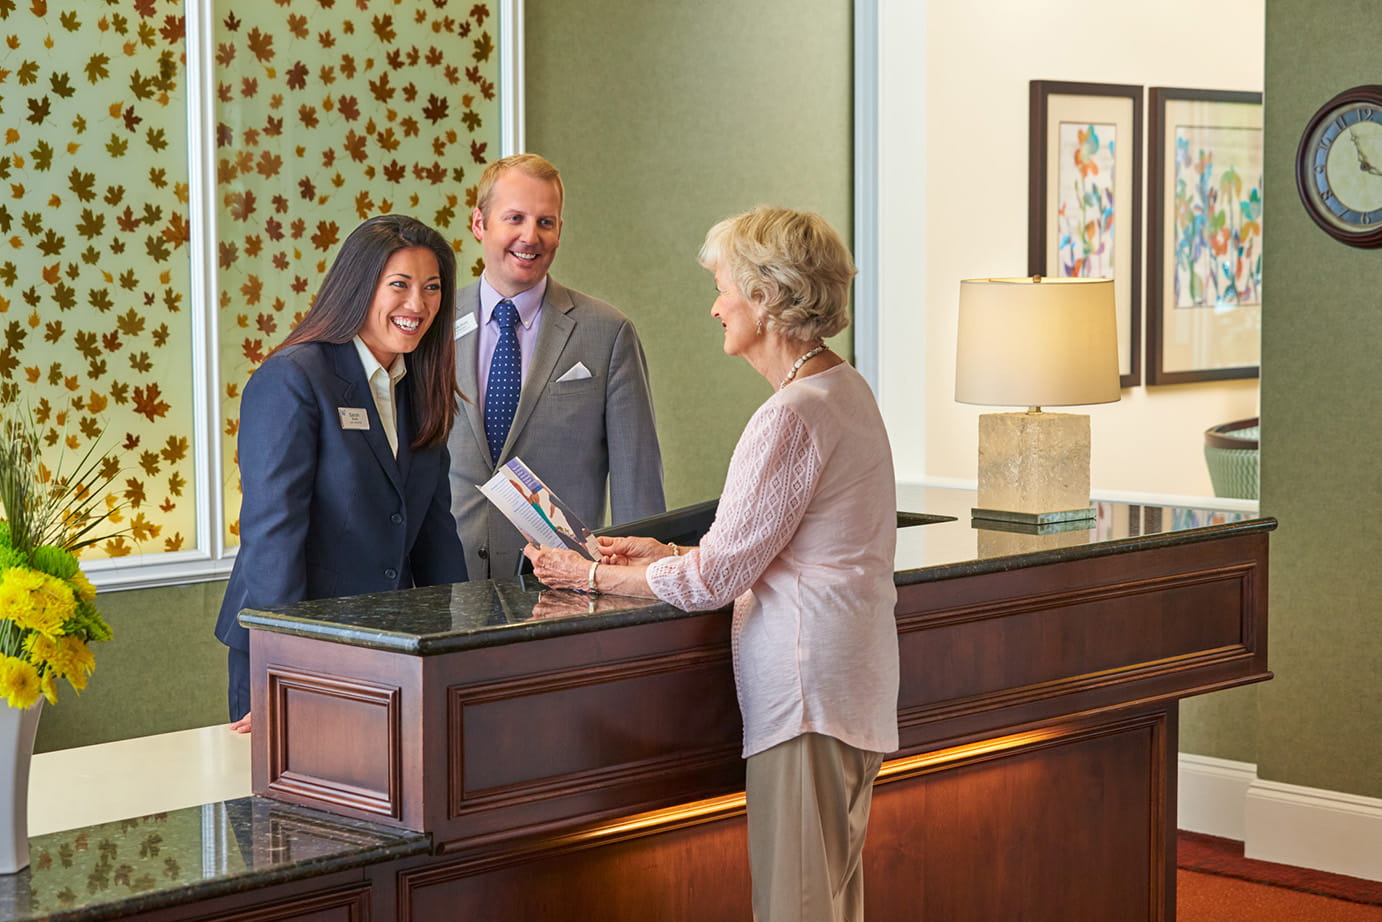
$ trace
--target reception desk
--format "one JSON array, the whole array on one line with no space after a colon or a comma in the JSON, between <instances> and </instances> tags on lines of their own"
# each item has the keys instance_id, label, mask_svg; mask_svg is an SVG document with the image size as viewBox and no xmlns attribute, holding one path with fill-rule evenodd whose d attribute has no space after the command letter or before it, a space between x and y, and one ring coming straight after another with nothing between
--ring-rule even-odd
<instances>
[{"instance_id":1,"label":"reception desk","mask_svg":"<svg viewBox=\"0 0 1382 922\"><path fill-rule=\"evenodd\" d=\"M253 804L261 811L292 810L370 831L373 854L321 879L274 880L215 907L170 904L145 918L631 920L749 919L738 708L734 697L727 612L689 613L636 600L546 591L530 578L470 583L243 612L253 638ZM1092 527L1039 535L975 528L968 517L973 494L947 490L904 491L900 504L925 516L901 517L897 561L901 744L878 776L865 860L867 912L872 920L1173 920L1176 717L1179 698L1266 679L1267 551L1273 520L1231 513L1101 503ZM263 844L253 828L242 843L251 854Z\"/></svg>"}]
</instances>

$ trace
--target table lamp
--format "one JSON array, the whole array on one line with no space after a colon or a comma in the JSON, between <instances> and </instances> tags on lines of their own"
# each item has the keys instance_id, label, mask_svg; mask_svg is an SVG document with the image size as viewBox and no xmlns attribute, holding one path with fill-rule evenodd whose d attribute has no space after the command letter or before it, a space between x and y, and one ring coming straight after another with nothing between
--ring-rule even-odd
<instances>
[{"instance_id":1,"label":"table lamp","mask_svg":"<svg viewBox=\"0 0 1382 922\"><path fill-rule=\"evenodd\" d=\"M1095 517L1090 502L1090 431L1088 415L1042 412L1042 406L1067 406L1114 402L1120 399L1117 335L1112 279L1024 277L963 280L960 290L955 399L960 403L1028 407L1026 412L984 414L980 417L978 447L978 507L972 510L973 518L1041 527Z\"/></svg>"}]
</instances>

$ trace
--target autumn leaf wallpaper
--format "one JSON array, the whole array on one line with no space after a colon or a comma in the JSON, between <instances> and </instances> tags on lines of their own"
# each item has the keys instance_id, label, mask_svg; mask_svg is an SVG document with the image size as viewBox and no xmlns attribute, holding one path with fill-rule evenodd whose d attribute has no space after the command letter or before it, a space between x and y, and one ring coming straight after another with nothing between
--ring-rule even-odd
<instances>
[{"instance_id":1,"label":"autumn leaf wallpaper","mask_svg":"<svg viewBox=\"0 0 1382 922\"><path fill-rule=\"evenodd\" d=\"M452 240L463 275L468 262L462 254L477 182L485 163L498 153L497 54L492 32L498 28L486 4L425 0L278 0L274 3L216 3L215 68L220 326L227 544L235 544L239 493L233 454L240 392L250 372L302 316L339 243L358 223L375 214L399 212L424 220Z\"/></svg>"},{"instance_id":2,"label":"autumn leaf wallpaper","mask_svg":"<svg viewBox=\"0 0 1382 922\"><path fill-rule=\"evenodd\" d=\"M0 131L0 329L0 403L32 415L52 456L83 453L99 435L98 451L119 451L122 469L114 483L121 495L108 497L127 533L100 546L104 556L181 551L197 527L192 488L191 336L184 38L182 4L173 2L97 3L0 0Z\"/></svg>"},{"instance_id":3,"label":"autumn leaf wallpaper","mask_svg":"<svg viewBox=\"0 0 1382 922\"><path fill-rule=\"evenodd\" d=\"M240 394L249 375L303 314L340 242L361 220L378 213L403 212L427 221L452 240L463 275L478 266L479 248L468 237L468 218L482 166L499 155L498 26L490 4L444 0L211 0L205 3L212 57L204 124L188 118L185 3L176 0L0 0L0 283L0 397L34 414L50 450L84 451L101 432L100 450L119 450L121 522L130 532L101 546L99 557L193 550L197 526L193 433L204 382L194 380L194 316L216 332L219 406L204 408L218 420L223 481L208 488L223 508L226 544L238 544L239 485L235 454ZM193 292L188 199L206 200L214 199L217 304L207 305ZM195 131L214 154L214 192L189 188L188 138Z\"/></svg>"}]
</instances>

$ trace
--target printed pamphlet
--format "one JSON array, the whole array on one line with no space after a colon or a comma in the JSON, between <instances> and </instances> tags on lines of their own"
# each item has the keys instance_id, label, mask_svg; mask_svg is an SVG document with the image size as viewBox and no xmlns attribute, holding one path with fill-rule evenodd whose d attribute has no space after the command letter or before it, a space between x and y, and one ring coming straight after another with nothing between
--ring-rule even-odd
<instances>
[{"instance_id":1,"label":"printed pamphlet","mask_svg":"<svg viewBox=\"0 0 1382 922\"><path fill-rule=\"evenodd\" d=\"M590 547L595 540L592 532L567 505L563 503L521 459L515 457L502 466L489 480L477 487L505 516L530 543L542 547L564 547L577 551L590 560L595 558Z\"/></svg>"}]
</instances>

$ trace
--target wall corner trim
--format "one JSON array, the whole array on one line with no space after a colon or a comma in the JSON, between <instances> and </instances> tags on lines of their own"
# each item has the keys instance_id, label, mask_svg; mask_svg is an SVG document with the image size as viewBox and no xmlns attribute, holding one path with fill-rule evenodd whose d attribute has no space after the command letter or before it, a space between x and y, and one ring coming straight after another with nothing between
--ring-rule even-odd
<instances>
[{"instance_id":1,"label":"wall corner trim","mask_svg":"<svg viewBox=\"0 0 1382 922\"><path fill-rule=\"evenodd\" d=\"M1241 841L1245 839L1244 805L1250 787L1257 777L1255 764L1191 754L1181 753L1179 757L1177 817L1179 829Z\"/></svg>"}]
</instances>

